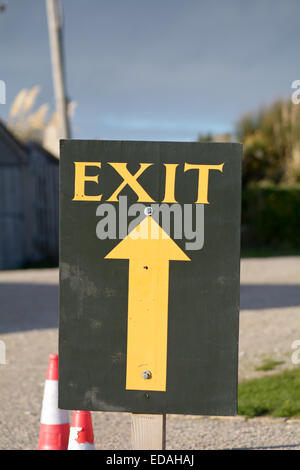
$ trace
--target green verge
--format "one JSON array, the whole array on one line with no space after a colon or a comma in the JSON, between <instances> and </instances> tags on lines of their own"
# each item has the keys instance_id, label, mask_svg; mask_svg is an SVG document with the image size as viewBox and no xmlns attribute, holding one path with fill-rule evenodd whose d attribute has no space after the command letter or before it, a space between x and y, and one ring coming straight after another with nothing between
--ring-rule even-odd
<instances>
[{"instance_id":1,"label":"green verge","mask_svg":"<svg viewBox=\"0 0 300 470\"><path fill-rule=\"evenodd\" d=\"M239 384L238 414L249 417L262 416L285 417L300 417L300 367L262 378L252 379Z\"/></svg>"},{"instance_id":2,"label":"green verge","mask_svg":"<svg viewBox=\"0 0 300 470\"><path fill-rule=\"evenodd\" d=\"M255 370L260 371L268 371L273 370L278 366L284 364L284 361L278 361L270 359L265 359L261 365L257 367L255 367Z\"/></svg>"}]
</instances>

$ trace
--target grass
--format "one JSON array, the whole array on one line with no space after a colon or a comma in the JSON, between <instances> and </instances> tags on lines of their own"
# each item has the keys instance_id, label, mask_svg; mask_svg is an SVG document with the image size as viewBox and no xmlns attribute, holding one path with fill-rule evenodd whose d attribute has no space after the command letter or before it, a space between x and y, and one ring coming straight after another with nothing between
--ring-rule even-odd
<instances>
[{"instance_id":1,"label":"grass","mask_svg":"<svg viewBox=\"0 0 300 470\"><path fill-rule=\"evenodd\" d=\"M239 390L238 413L249 417L262 416L285 417L300 417L300 367L262 378L252 379L239 384Z\"/></svg>"},{"instance_id":2,"label":"grass","mask_svg":"<svg viewBox=\"0 0 300 470\"><path fill-rule=\"evenodd\" d=\"M273 370L279 365L285 364L284 363L284 361L278 361L270 359L265 359L262 364L262 365L255 368L255 370L260 371L268 371Z\"/></svg>"}]
</instances>

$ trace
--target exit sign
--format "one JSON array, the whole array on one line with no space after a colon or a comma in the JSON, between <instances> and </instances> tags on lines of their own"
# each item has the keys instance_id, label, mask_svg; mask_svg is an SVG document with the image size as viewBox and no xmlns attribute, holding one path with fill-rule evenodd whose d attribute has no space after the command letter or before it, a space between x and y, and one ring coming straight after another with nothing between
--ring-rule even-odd
<instances>
[{"instance_id":1,"label":"exit sign","mask_svg":"<svg viewBox=\"0 0 300 470\"><path fill-rule=\"evenodd\" d=\"M171 413L225 415L235 415L237 404L240 226L242 145L234 143L200 143L62 140L61 145L60 172L60 314L59 347L60 367L59 408L148 413Z\"/></svg>"}]
</instances>

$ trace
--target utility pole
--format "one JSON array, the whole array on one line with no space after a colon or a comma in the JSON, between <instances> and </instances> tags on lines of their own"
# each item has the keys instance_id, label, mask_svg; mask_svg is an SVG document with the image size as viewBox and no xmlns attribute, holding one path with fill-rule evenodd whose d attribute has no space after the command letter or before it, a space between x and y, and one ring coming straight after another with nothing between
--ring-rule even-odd
<instances>
[{"instance_id":1,"label":"utility pole","mask_svg":"<svg viewBox=\"0 0 300 470\"><path fill-rule=\"evenodd\" d=\"M3 2L0 4L0 13L3 13L5 10L7 6L7 1Z\"/></svg>"},{"instance_id":2,"label":"utility pole","mask_svg":"<svg viewBox=\"0 0 300 470\"><path fill-rule=\"evenodd\" d=\"M58 139L66 139L70 138L70 127L67 109L67 101L65 87L65 82L63 62L63 49L62 26L62 12L60 0L46 0L48 21L49 36L50 44L52 67L53 78L56 108L58 123L57 135Z\"/></svg>"}]
</instances>

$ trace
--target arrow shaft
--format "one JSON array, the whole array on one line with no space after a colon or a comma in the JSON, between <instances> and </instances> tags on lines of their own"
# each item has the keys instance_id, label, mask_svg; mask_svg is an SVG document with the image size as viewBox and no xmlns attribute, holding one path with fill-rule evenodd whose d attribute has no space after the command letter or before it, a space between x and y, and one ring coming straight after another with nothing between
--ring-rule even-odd
<instances>
[{"instance_id":1,"label":"arrow shaft","mask_svg":"<svg viewBox=\"0 0 300 470\"><path fill-rule=\"evenodd\" d=\"M145 261L130 259L129 265L128 327L127 350L126 390L147 390L166 391L167 356L168 305L169 275L169 260L155 260ZM151 371L151 379L143 379L143 371Z\"/></svg>"}]
</instances>

